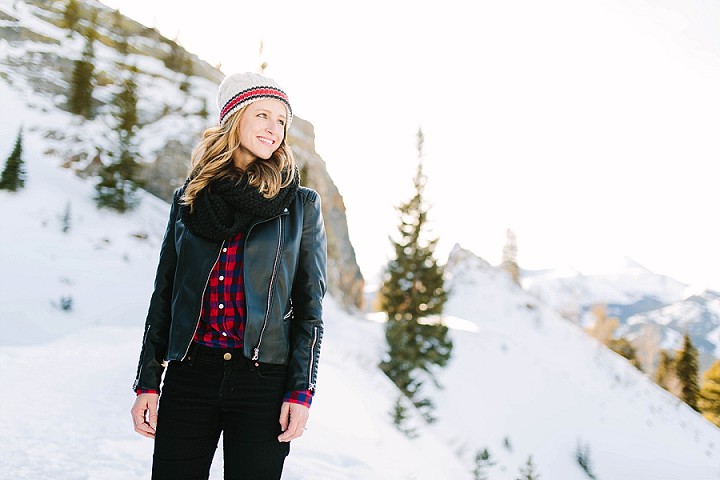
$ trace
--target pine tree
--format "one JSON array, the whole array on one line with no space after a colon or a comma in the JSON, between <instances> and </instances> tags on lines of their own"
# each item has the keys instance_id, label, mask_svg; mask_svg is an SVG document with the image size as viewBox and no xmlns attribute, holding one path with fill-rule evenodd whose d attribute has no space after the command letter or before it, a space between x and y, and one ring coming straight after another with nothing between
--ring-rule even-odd
<instances>
[{"instance_id":1,"label":"pine tree","mask_svg":"<svg viewBox=\"0 0 720 480\"><path fill-rule=\"evenodd\" d=\"M428 423L433 420L431 413L433 405L430 399L420 399L419 394L425 378L438 384L433 369L446 365L451 355L452 345L447 327L442 322L432 321L427 318L440 315L448 295L444 287L443 269L433 256L438 239L424 239L428 212L423 195L426 180L422 168L422 155L423 133L419 130L417 139L418 165L414 180L415 194L409 201L398 207L400 213L399 236L396 242L391 239L395 252L395 258L388 263L380 293L380 303L388 318L385 332L389 350L380 367L421 412Z\"/></svg>"},{"instance_id":2,"label":"pine tree","mask_svg":"<svg viewBox=\"0 0 720 480\"><path fill-rule=\"evenodd\" d=\"M657 368L655 374L655 383L663 388L667 389L667 381L669 376L673 373L674 369L674 359L671 353L666 350L661 350Z\"/></svg>"},{"instance_id":3,"label":"pine tree","mask_svg":"<svg viewBox=\"0 0 720 480\"><path fill-rule=\"evenodd\" d=\"M23 188L25 184L25 178L24 163L22 159L23 141L22 128L20 128L12 151L6 162L5 166L0 177L0 189L8 190L14 192Z\"/></svg>"},{"instance_id":4,"label":"pine tree","mask_svg":"<svg viewBox=\"0 0 720 480\"><path fill-rule=\"evenodd\" d=\"M520 475L516 480L538 480L541 476L535 472L535 468L532 460L532 456L530 456L527 461L526 465L520 469Z\"/></svg>"},{"instance_id":5,"label":"pine tree","mask_svg":"<svg viewBox=\"0 0 720 480\"><path fill-rule=\"evenodd\" d=\"M65 6L63 13L63 26L68 29L72 31L76 29L77 24L81 17L80 6L76 0L68 0Z\"/></svg>"},{"instance_id":6,"label":"pine tree","mask_svg":"<svg viewBox=\"0 0 720 480\"><path fill-rule=\"evenodd\" d=\"M93 107L93 99L92 95L94 87L94 59L93 34L89 32L86 36L86 44L81 59L75 61L71 79L71 90L68 101L68 105L69 111L75 114L84 116L86 118L91 118Z\"/></svg>"},{"instance_id":7,"label":"pine tree","mask_svg":"<svg viewBox=\"0 0 720 480\"><path fill-rule=\"evenodd\" d=\"M173 41L168 40L167 42L170 48L170 52L165 56L163 60L167 68L180 73L184 74L188 77L194 74L194 63L192 58L182 46L178 44L177 39Z\"/></svg>"},{"instance_id":8,"label":"pine tree","mask_svg":"<svg viewBox=\"0 0 720 480\"><path fill-rule=\"evenodd\" d=\"M506 242L503 251L502 267L511 277L514 283L520 285L520 280L519 267L517 259L517 242L515 233L511 229L507 229L506 234Z\"/></svg>"},{"instance_id":9,"label":"pine tree","mask_svg":"<svg viewBox=\"0 0 720 480\"><path fill-rule=\"evenodd\" d=\"M117 108L114 115L117 120L116 129L120 137L120 143L124 146L129 146L136 132L138 125L138 119L137 104L138 100L137 91L137 84L134 76L136 72L132 71L130 76L122 81L121 90L116 96L113 101L113 105Z\"/></svg>"},{"instance_id":10,"label":"pine tree","mask_svg":"<svg viewBox=\"0 0 720 480\"><path fill-rule=\"evenodd\" d=\"M660 386L676 396L680 397L681 393L681 385L676 373L676 360L672 353L666 350L661 350L657 368L655 375L655 382Z\"/></svg>"},{"instance_id":11,"label":"pine tree","mask_svg":"<svg viewBox=\"0 0 720 480\"><path fill-rule=\"evenodd\" d=\"M683 343L681 348L676 357L675 368L676 374L681 386L680 398L692 408L698 411L697 400L699 389L698 382L698 353L692 342L688 333L686 332L683 338Z\"/></svg>"},{"instance_id":12,"label":"pine tree","mask_svg":"<svg viewBox=\"0 0 720 480\"><path fill-rule=\"evenodd\" d=\"M698 406L701 413L709 420L716 425L720 427L720 360L714 362L712 366L704 373L702 385L698 397Z\"/></svg>"},{"instance_id":13,"label":"pine tree","mask_svg":"<svg viewBox=\"0 0 720 480\"><path fill-rule=\"evenodd\" d=\"M623 338L611 338L608 342L607 346L614 351L628 360L633 366L642 371L641 365L635 348L626 338L622 337Z\"/></svg>"},{"instance_id":14,"label":"pine tree","mask_svg":"<svg viewBox=\"0 0 720 480\"><path fill-rule=\"evenodd\" d=\"M475 458L475 467L473 471L473 476L474 480L488 480L487 472L486 470L496 464L491 458L490 451L486 448L481 451L477 451Z\"/></svg>"},{"instance_id":15,"label":"pine tree","mask_svg":"<svg viewBox=\"0 0 720 480\"><path fill-rule=\"evenodd\" d=\"M135 207L137 203L136 190L143 184L139 179L140 164L136 160L137 154L133 141L138 125L137 102L137 86L133 75L123 81L121 90L116 96L113 102L115 109L114 115L117 121L116 130L118 137L118 145L117 160L102 168L99 175L101 180L96 186L96 202L99 207L105 207L114 209L122 213Z\"/></svg>"},{"instance_id":16,"label":"pine tree","mask_svg":"<svg viewBox=\"0 0 720 480\"><path fill-rule=\"evenodd\" d=\"M592 465L590 455L590 448L589 444L583 444L582 441L579 441L576 451L576 459L578 463L583 470L586 474L591 480L595 480L596 477L592 470Z\"/></svg>"},{"instance_id":17,"label":"pine tree","mask_svg":"<svg viewBox=\"0 0 720 480\"><path fill-rule=\"evenodd\" d=\"M71 204L68 200L65 210L60 218L61 224L61 229L63 233L68 233L71 228Z\"/></svg>"},{"instance_id":18,"label":"pine tree","mask_svg":"<svg viewBox=\"0 0 720 480\"><path fill-rule=\"evenodd\" d=\"M407 407L403 404L407 397L401 396L397 398L392 410L391 415L393 420L393 424L403 433L409 438L416 438L418 434L415 428L411 428L404 426L407 419Z\"/></svg>"}]
</instances>

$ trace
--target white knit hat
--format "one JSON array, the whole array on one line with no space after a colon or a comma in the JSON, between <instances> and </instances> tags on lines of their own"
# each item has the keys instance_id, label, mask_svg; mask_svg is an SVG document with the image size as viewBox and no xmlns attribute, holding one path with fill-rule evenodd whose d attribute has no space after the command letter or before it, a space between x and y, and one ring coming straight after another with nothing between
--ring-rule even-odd
<instances>
[{"instance_id":1,"label":"white knit hat","mask_svg":"<svg viewBox=\"0 0 720 480\"><path fill-rule=\"evenodd\" d=\"M274 80L252 72L232 74L226 77L220 85L217 97L218 108L220 112L219 122L222 126L229 116L244 106L262 99L271 98L284 102L287 110L287 127L292 122L292 110L287 95Z\"/></svg>"}]
</instances>

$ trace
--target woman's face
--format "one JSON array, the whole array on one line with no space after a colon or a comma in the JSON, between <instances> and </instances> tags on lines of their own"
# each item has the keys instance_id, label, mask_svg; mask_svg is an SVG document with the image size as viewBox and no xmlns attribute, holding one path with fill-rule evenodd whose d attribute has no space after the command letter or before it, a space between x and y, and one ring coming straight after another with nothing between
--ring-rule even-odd
<instances>
[{"instance_id":1,"label":"woman's face","mask_svg":"<svg viewBox=\"0 0 720 480\"><path fill-rule=\"evenodd\" d=\"M287 112L284 103L275 99L262 99L254 102L247 106L238 124L240 139L240 148L234 152L233 157L234 162L237 167L244 170L251 162L258 158L269 159L281 144L284 138Z\"/></svg>"}]
</instances>

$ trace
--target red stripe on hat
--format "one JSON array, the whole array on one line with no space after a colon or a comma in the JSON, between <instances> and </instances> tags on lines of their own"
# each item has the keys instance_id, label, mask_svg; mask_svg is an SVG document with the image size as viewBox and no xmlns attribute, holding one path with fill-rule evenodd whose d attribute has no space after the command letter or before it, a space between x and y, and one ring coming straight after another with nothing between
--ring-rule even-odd
<instances>
[{"instance_id":1,"label":"red stripe on hat","mask_svg":"<svg viewBox=\"0 0 720 480\"><path fill-rule=\"evenodd\" d=\"M280 90L269 87L258 87L241 92L226 103L225 107L221 110L220 118L223 119L228 111L232 109L239 104L253 97L260 96L274 97L284 101L284 102L290 104L286 94Z\"/></svg>"}]
</instances>

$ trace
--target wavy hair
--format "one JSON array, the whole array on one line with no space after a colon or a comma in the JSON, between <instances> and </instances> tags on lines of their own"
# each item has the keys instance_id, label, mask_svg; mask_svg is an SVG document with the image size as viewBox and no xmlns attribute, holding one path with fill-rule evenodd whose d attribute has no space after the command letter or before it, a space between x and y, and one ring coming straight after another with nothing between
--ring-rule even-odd
<instances>
[{"instance_id":1,"label":"wavy hair","mask_svg":"<svg viewBox=\"0 0 720 480\"><path fill-rule=\"evenodd\" d=\"M214 180L220 178L247 175L248 184L256 188L266 198L270 199L277 195L280 189L294 182L296 173L296 162L287 141L288 128L286 125L283 141L268 160L257 158L242 173L233 163L233 152L241 147L239 127L240 119L247 109L247 105L232 114L223 125L209 127L203 132L201 140L192 153L189 180L179 203L189 206L192 213L197 195Z\"/></svg>"}]
</instances>

